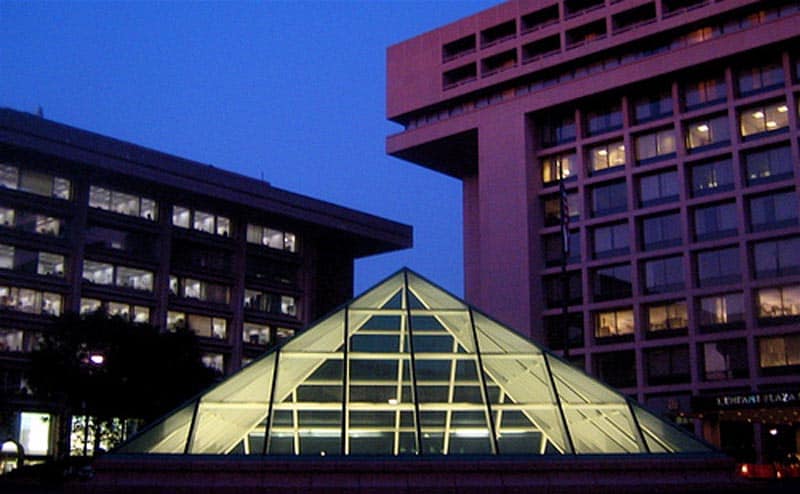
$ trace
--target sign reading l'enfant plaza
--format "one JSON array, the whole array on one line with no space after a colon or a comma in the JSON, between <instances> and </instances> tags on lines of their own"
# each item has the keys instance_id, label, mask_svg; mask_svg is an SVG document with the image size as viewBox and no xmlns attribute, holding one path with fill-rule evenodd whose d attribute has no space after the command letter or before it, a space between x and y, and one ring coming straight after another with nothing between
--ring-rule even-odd
<instances>
[{"instance_id":1,"label":"sign reading l'enfant plaza","mask_svg":"<svg viewBox=\"0 0 800 494\"><path fill-rule=\"evenodd\" d=\"M729 394L707 397L694 397L693 402L695 409L710 410L716 409L719 410L745 408L796 405L800 405L800 391L795 390L793 391L781 391Z\"/></svg>"}]
</instances>

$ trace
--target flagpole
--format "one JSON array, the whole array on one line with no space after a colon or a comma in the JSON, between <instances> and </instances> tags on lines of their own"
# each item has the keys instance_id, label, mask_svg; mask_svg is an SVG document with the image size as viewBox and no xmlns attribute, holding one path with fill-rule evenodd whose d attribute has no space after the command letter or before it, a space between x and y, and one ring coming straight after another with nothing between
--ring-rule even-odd
<instances>
[{"instance_id":1,"label":"flagpole","mask_svg":"<svg viewBox=\"0 0 800 494\"><path fill-rule=\"evenodd\" d=\"M562 312L563 342L563 355L565 359L569 359L569 345L570 347L569 334L568 307L569 303L569 282L567 274L567 267L569 255L569 217L568 198L564 181L563 167L562 160L558 158L557 163L557 169L559 181L560 207L560 224L562 239L561 280L562 300Z\"/></svg>"}]
</instances>

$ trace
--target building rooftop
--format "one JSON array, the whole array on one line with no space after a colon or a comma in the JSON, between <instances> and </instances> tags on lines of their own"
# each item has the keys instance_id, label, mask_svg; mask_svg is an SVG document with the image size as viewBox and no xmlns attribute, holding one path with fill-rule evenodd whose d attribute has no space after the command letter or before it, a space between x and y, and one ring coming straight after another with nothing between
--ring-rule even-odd
<instances>
[{"instance_id":1,"label":"building rooftop","mask_svg":"<svg viewBox=\"0 0 800 494\"><path fill-rule=\"evenodd\" d=\"M338 248L349 246L356 257L380 253L412 246L412 228L406 225L274 187L268 183L213 166L178 157L119 140L41 118L35 115L0 107L0 147L12 148L19 153L28 148L31 154L46 155L55 168L61 163L75 162L91 166L97 174L123 174L139 182L150 183L217 198L240 207L255 208L317 226L322 230L337 229L337 235L345 234Z\"/></svg>"}]
</instances>

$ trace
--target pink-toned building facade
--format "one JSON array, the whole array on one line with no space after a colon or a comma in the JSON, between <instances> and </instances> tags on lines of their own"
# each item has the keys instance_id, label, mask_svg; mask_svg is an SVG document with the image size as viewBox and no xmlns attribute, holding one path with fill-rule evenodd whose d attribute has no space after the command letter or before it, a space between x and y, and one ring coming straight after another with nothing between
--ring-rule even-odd
<instances>
[{"instance_id":1,"label":"pink-toned building facade","mask_svg":"<svg viewBox=\"0 0 800 494\"><path fill-rule=\"evenodd\" d=\"M404 128L387 139L388 153L463 181L466 299L511 326L556 349L567 347L569 358L606 381L691 428L743 461L770 461L798 452L800 407L800 225L798 221L800 54L800 2L737 0L513 0L388 48L387 115ZM564 172L569 238L567 317L563 316L560 168Z\"/></svg>"}]
</instances>

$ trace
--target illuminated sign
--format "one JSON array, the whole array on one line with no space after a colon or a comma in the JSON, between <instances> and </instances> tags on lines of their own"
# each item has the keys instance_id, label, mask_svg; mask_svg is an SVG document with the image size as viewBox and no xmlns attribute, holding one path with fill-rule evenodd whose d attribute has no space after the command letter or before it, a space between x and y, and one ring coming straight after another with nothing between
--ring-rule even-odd
<instances>
[{"instance_id":1,"label":"illuminated sign","mask_svg":"<svg viewBox=\"0 0 800 494\"><path fill-rule=\"evenodd\" d=\"M756 408L800 405L800 392L796 391L775 391L771 392L762 392L731 394L715 396L702 396L693 398L693 407L697 410L719 410L749 408Z\"/></svg>"}]
</instances>

